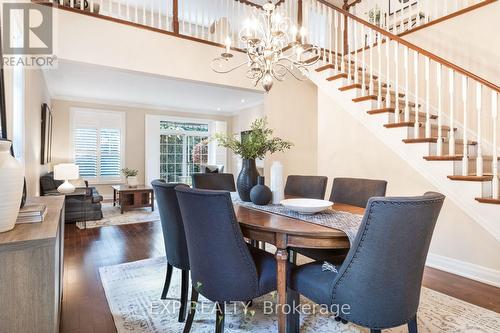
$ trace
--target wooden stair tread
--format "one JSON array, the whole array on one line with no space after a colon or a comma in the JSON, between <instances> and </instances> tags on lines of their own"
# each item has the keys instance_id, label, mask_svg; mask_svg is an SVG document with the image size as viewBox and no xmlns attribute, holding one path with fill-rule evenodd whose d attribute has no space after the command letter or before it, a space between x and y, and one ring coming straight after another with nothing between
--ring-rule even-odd
<instances>
[{"instance_id":1,"label":"wooden stair tread","mask_svg":"<svg viewBox=\"0 0 500 333\"><path fill-rule=\"evenodd\" d=\"M475 176L477 175L470 175L468 176L449 176L447 177L451 180L460 181L475 181L479 182L490 181L493 179L493 176L491 175Z\"/></svg>"},{"instance_id":2,"label":"wooden stair tread","mask_svg":"<svg viewBox=\"0 0 500 333\"><path fill-rule=\"evenodd\" d=\"M424 156L424 159L430 161L460 161L463 159L463 155L443 155L441 156ZM486 161L492 161L494 157L490 156L483 156L483 160ZM478 158L475 156L471 157L469 157L469 160L475 160ZM500 157L497 158L500 160Z\"/></svg>"},{"instance_id":3,"label":"wooden stair tread","mask_svg":"<svg viewBox=\"0 0 500 333\"><path fill-rule=\"evenodd\" d=\"M326 78L327 81L332 81L342 78L347 78L348 76L348 75L344 73L340 73L338 74L337 74L333 76Z\"/></svg>"},{"instance_id":4,"label":"wooden stair tread","mask_svg":"<svg viewBox=\"0 0 500 333\"><path fill-rule=\"evenodd\" d=\"M363 102L368 100L372 100L376 101L377 100L377 96L375 95L367 95L365 96L357 97L352 99L352 101L357 103L358 102Z\"/></svg>"},{"instance_id":5,"label":"wooden stair tread","mask_svg":"<svg viewBox=\"0 0 500 333\"><path fill-rule=\"evenodd\" d=\"M386 108L388 107L384 108L378 109L372 109L374 110L367 111L367 113L372 115L376 114L389 113L395 113L395 108L393 107ZM431 119L437 119L438 117L437 115L431 114ZM404 115L404 110L400 109L399 112L400 114ZM410 111L410 115L415 115L415 111ZM425 113L419 113L419 115L425 115Z\"/></svg>"},{"instance_id":6,"label":"wooden stair tread","mask_svg":"<svg viewBox=\"0 0 500 333\"><path fill-rule=\"evenodd\" d=\"M384 127L389 128L393 128L410 127L414 127L415 123L416 122L401 122L397 123L393 123L385 124ZM450 127L445 125L443 125L441 126L443 131L450 131ZM431 128L437 128L438 125L434 124L431 124ZM425 127L425 124L419 122L419 127ZM458 130L456 129L458 128L454 128L454 131Z\"/></svg>"},{"instance_id":7,"label":"wooden stair tread","mask_svg":"<svg viewBox=\"0 0 500 333\"><path fill-rule=\"evenodd\" d=\"M323 66L322 66L315 69L316 72L319 72L330 69L335 69L335 66L332 64L328 64Z\"/></svg>"},{"instance_id":8,"label":"wooden stair tread","mask_svg":"<svg viewBox=\"0 0 500 333\"><path fill-rule=\"evenodd\" d=\"M361 88L361 84L357 83L353 83L355 84L352 84L345 86L339 88L340 91L345 91L353 89Z\"/></svg>"},{"instance_id":9,"label":"wooden stair tread","mask_svg":"<svg viewBox=\"0 0 500 333\"><path fill-rule=\"evenodd\" d=\"M481 203L491 204L495 204L500 205L500 199L495 199L491 197L482 198L478 197L476 200Z\"/></svg>"},{"instance_id":10,"label":"wooden stair tread","mask_svg":"<svg viewBox=\"0 0 500 333\"><path fill-rule=\"evenodd\" d=\"M437 137L433 137L429 138L420 138L404 139L402 140L403 142L408 144L419 143L437 143L438 139ZM478 142L469 140L468 143L468 145L477 145L477 143ZM456 143L461 144L463 143L463 140L460 139L455 141ZM443 143L449 143L449 141L443 138Z\"/></svg>"}]
</instances>

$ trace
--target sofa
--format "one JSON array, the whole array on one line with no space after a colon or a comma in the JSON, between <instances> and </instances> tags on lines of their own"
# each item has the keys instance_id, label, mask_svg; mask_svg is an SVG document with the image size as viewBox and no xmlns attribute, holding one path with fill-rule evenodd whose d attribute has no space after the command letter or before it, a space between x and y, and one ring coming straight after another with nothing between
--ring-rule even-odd
<instances>
[{"instance_id":1,"label":"sofa","mask_svg":"<svg viewBox=\"0 0 500 333\"><path fill-rule=\"evenodd\" d=\"M91 220L99 220L103 218L101 202L102 202L103 198L94 187L88 187L88 182L85 182L85 194L71 195L66 196L65 203L65 222L68 223L83 222ZM40 196L61 195L57 190L57 189L64 181L55 180L52 171L40 177Z\"/></svg>"}]
</instances>

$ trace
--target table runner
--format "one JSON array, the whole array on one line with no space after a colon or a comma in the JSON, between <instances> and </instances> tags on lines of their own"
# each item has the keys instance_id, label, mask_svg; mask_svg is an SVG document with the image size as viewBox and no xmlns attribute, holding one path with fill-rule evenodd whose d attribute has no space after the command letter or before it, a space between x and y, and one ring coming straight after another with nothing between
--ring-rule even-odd
<instances>
[{"instance_id":1,"label":"table runner","mask_svg":"<svg viewBox=\"0 0 500 333\"><path fill-rule=\"evenodd\" d=\"M232 195L233 203L243 207L262 211L280 215L293 218L307 222L327 227L341 230L347 235L351 244L352 245L362 221L363 216L361 215L338 211L331 209L312 215L301 214L290 210L281 205L270 204L263 206L256 205L251 202L245 202L235 195Z\"/></svg>"}]
</instances>

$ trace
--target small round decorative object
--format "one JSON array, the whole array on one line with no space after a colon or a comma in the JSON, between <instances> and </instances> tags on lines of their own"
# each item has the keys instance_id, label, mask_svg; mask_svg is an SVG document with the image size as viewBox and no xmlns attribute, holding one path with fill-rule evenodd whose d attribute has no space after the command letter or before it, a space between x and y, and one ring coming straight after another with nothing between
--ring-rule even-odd
<instances>
[{"instance_id":1,"label":"small round decorative object","mask_svg":"<svg viewBox=\"0 0 500 333\"><path fill-rule=\"evenodd\" d=\"M272 193L270 189L270 188L265 185L265 179L263 176L259 176L258 179L258 184L252 188L250 194L250 198L253 203L257 205L267 205L272 199Z\"/></svg>"}]
</instances>

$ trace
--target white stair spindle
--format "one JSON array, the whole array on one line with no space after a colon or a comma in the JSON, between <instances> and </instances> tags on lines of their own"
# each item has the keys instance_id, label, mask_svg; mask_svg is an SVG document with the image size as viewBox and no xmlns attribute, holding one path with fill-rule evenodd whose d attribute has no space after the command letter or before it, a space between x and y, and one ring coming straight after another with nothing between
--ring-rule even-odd
<instances>
[{"instance_id":1,"label":"white stair spindle","mask_svg":"<svg viewBox=\"0 0 500 333\"><path fill-rule=\"evenodd\" d=\"M451 68L449 71L449 88L450 102L449 106L450 110L449 112L450 114L449 125L450 129L449 136L449 155L453 156L454 154L455 156L455 134L453 129L454 129L454 95L454 72Z\"/></svg>"},{"instance_id":2,"label":"white stair spindle","mask_svg":"<svg viewBox=\"0 0 500 333\"><path fill-rule=\"evenodd\" d=\"M497 135L498 113L498 94L496 91L492 91L492 102L491 106L492 110L493 132L493 156L492 167L493 173L492 188L493 186L492 193L492 197L495 199L500 199L499 195L499 187L498 166L499 168L498 159L498 140Z\"/></svg>"},{"instance_id":3,"label":"white stair spindle","mask_svg":"<svg viewBox=\"0 0 500 333\"><path fill-rule=\"evenodd\" d=\"M338 33L338 18L337 11L334 11L334 27L335 43L334 64L336 72L340 71L339 70L338 61L338 42L339 38Z\"/></svg>"},{"instance_id":4,"label":"white stair spindle","mask_svg":"<svg viewBox=\"0 0 500 333\"><path fill-rule=\"evenodd\" d=\"M142 3L142 24L145 25L146 25L146 3Z\"/></svg>"},{"instance_id":5,"label":"white stair spindle","mask_svg":"<svg viewBox=\"0 0 500 333\"><path fill-rule=\"evenodd\" d=\"M414 138L419 138L420 131L419 110L419 57L419 53L415 51L414 56L414 65L415 87L415 103L414 110L415 114L414 133Z\"/></svg>"},{"instance_id":6,"label":"white stair spindle","mask_svg":"<svg viewBox=\"0 0 500 333\"><path fill-rule=\"evenodd\" d=\"M405 78L405 101L404 118L404 122L409 122L410 120L409 99L409 51L408 47L405 47L404 52L404 58Z\"/></svg>"},{"instance_id":7,"label":"white stair spindle","mask_svg":"<svg viewBox=\"0 0 500 333\"><path fill-rule=\"evenodd\" d=\"M162 3L160 0L158 3L158 28L161 29L162 27Z\"/></svg>"},{"instance_id":8,"label":"white stair spindle","mask_svg":"<svg viewBox=\"0 0 500 333\"><path fill-rule=\"evenodd\" d=\"M395 122L398 123L400 122L400 117L399 96L399 44L396 40L395 42L394 49L395 69L395 96L397 102L395 104Z\"/></svg>"},{"instance_id":9,"label":"white stair spindle","mask_svg":"<svg viewBox=\"0 0 500 333\"><path fill-rule=\"evenodd\" d=\"M378 95L377 102L377 108L380 109L382 108L382 79L381 75L382 71L382 57L381 46L382 42L381 38L381 34L378 32L377 48L378 54L378 86L377 97Z\"/></svg>"},{"instance_id":10,"label":"white stair spindle","mask_svg":"<svg viewBox=\"0 0 500 333\"><path fill-rule=\"evenodd\" d=\"M351 45L350 41L352 38L350 26L351 20L348 16L347 18L348 37L347 40L347 57L348 57L347 61L348 75L348 80L350 81L352 78L352 74L351 70L352 66L351 61Z\"/></svg>"},{"instance_id":11,"label":"white stair spindle","mask_svg":"<svg viewBox=\"0 0 500 333\"><path fill-rule=\"evenodd\" d=\"M366 72L365 55L366 51L365 50L365 34L364 25L361 25L361 31L362 41L361 45L362 51L361 50L362 56L362 96L365 96L366 94Z\"/></svg>"},{"instance_id":12,"label":"white stair spindle","mask_svg":"<svg viewBox=\"0 0 500 333\"><path fill-rule=\"evenodd\" d=\"M442 66L439 62L437 65L437 79L438 101L438 127L437 150L437 155L442 157L443 147L442 122L443 115L442 112Z\"/></svg>"},{"instance_id":13,"label":"white stair spindle","mask_svg":"<svg viewBox=\"0 0 500 333\"><path fill-rule=\"evenodd\" d=\"M333 14L331 9L329 8L327 8L327 12L328 22L327 27L329 42L328 44L329 46L328 50L329 48L328 54L329 64L332 64L333 62L333 43L332 22L332 18Z\"/></svg>"},{"instance_id":14,"label":"white stair spindle","mask_svg":"<svg viewBox=\"0 0 500 333\"><path fill-rule=\"evenodd\" d=\"M425 91L426 97L426 113L425 132L425 137L430 139L431 135L431 122L430 101L430 58L426 57L425 60L425 79L426 93Z\"/></svg>"},{"instance_id":15,"label":"white stair spindle","mask_svg":"<svg viewBox=\"0 0 500 333\"><path fill-rule=\"evenodd\" d=\"M385 104L388 109L391 105L390 86L390 46L391 42L389 38L387 36L386 39L386 88L386 99ZM396 104L398 102L398 98L396 96L395 101Z\"/></svg>"},{"instance_id":16,"label":"white stair spindle","mask_svg":"<svg viewBox=\"0 0 500 333\"><path fill-rule=\"evenodd\" d=\"M374 43L374 30L370 29L370 57L369 62L370 72L370 80L369 95L373 95L374 93L374 78L373 80L374 72L373 63Z\"/></svg>"},{"instance_id":17,"label":"white stair spindle","mask_svg":"<svg viewBox=\"0 0 500 333\"><path fill-rule=\"evenodd\" d=\"M481 121L482 103L482 85L478 82L476 86L476 100L477 122L477 148L476 171L476 176L483 176L483 164L482 141L482 125Z\"/></svg>"},{"instance_id":18,"label":"white stair spindle","mask_svg":"<svg viewBox=\"0 0 500 333\"><path fill-rule=\"evenodd\" d=\"M340 19L341 39L341 72L344 73L345 73L345 58L344 56L345 52L345 35L344 37L345 29L345 19L346 19L345 15L340 15Z\"/></svg>"},{"instance_id":19,"label":"white stair spindle","mask_svg":"<svg viewBox=\"0 0 500 333\"><path fill-rule=\"evenodd\" d=\"M463 138L464 144L462 156L462 176L466 176L469 175L469 147L468 142L469 140L468 135L467 120L468 116L467 111L467 101L468 87L467 76L462 76L462 103L464 110L464 117Z\"/></svg>"},{"instance_id":20,"label":"white stair spindle","mask_svg":"<svg viewBox=\"0 0 500 333\"><path fill-rule=\"evenodd\" d=\"M468 79L466 76L462 76L462 93L463 115L463 141L464 143L463 148L462 171L462 176L467 176L469 168L468 135L468 129L467 125L468 121L468 102L467 98L468 94Z\"/></svg>"},{"instance_id":21,"label":"white stair spindle","mask_svg":"<svg viewBox=\"0 0 500 333\"><path fill-rule=\"evenodd\" d=\"M354 53L354 74L353 72L354 78L354 83L357 84L359 83L358 72L359 67L358 60L358 45L357 26L357 22L353 20L353 25Z\"/></svg>"},{"instance_id":22,"label":"white stair spindle","mask_svg":"<svg viewBox=\"0 0 500 333\"><path fill-rule=\"evenodd\" d=\"M153 27L154 27L154 0L151 0L150 5L150 20L151 18L150 26Z\"/></svg>"}]
</instances>

